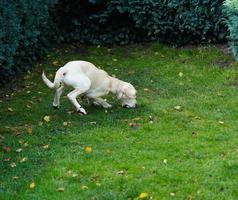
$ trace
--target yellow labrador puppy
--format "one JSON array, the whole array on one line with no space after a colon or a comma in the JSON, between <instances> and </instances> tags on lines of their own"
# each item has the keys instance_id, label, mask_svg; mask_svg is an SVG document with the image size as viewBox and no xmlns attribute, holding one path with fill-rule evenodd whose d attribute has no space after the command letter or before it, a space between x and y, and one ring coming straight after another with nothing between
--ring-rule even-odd
<instances>
[{"instance_id":1,"label":"yellow labrador puppy","mask_svg":"<svg viewBox=\"0 0 238 200\"><path fill-rule=\"evenodd\" d=\"M66 86L71 86L75 89L66 95L70 101L75 107L77 111L82 113L86 115L87 114L84 108L79 104L77 100L77 96L82 94L92 100L94 104L99 105L105 108L109 108L112 106L100 97L106 95L110 92L117 95L117 98L121 100L123 107L130 108L135 108L136 104L136 90L131 84L110 76L103 70L97 68L96 66L89 62L83 61L71 61L59 69L56 73L53 83L49 80L43 72L42 74L42 78L44 82L48 87L56 90L54 99L53 104L54 107L58 108L60 103L60 97L63 91Z\"/></svg>"}]
</instances>

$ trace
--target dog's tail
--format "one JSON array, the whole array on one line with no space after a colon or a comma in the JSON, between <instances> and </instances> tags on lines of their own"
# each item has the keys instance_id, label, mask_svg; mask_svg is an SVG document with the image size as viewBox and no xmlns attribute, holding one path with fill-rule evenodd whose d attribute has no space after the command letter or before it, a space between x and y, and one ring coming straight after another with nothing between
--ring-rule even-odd
<instances>
[{"instance_id":1,"label":"dog's tail","mask_svg":"<svg viewBox=\"0 0 238 200\"><path fill-rule=\"evenodd\" d=\"M52 89L56 89L60 87L61 80L59 79L58 74L57 72L54 79L54 82L51 82L46 76L43 70L42 75L42 79L45 84L50 88Z\"/></svg>"}]
</instances>

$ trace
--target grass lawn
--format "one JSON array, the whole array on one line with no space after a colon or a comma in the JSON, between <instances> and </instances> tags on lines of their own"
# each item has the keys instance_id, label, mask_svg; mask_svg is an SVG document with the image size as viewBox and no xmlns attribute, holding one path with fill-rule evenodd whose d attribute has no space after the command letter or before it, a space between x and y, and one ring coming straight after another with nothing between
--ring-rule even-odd
<instances>
[{"instance_id":1,"label":"grass lawn","mask_svg":"<svg viewBox=\"0 0 238 200\"><path fill-rule=\"evenodd\" d=\"M76 113L64 94L59 111L52 108L52 104L54 92L45 86L41 80L39 65L33 73L26 76L22 87L12 94L8 94L0 103L0 173L0 199L6 200L10 199L19 200L57 200L61 199L70 200L112 200L143 199L209 199L238 199L238 87L238 64L234 62L230 56L213 47L203 47L180 49L174 49L155 43L146 46L139 45L113 48L97 47L65 48L53 51L42 65L51 81L57 68L70 60L80 59L89 61L121 79L132 83L138 91L138 109L123 109L118 101L112 96L108 96L108 101L113 104L113 108L106 110L82 103L88 113L87 117ZM49 116L51 121L45 120L44 116Z\"/></svg>"}]
</instances>

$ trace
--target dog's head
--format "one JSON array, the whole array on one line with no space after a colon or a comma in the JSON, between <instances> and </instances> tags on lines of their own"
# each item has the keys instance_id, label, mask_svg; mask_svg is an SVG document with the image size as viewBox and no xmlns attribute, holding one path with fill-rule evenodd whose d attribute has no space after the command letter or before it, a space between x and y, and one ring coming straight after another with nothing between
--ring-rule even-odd
<instances>
[{"instance_id":1,"label":"dog's head","mask_svg":"<svg viewBox=\"0 0 238 200\"><path fill-rule=\"evenodd\" d=\"M122 106L125 108L135 108L136 106L136 91L134 87L129 83L125 83L120 89L117 96L122 102Z\"/></svg>"}]
</instances>

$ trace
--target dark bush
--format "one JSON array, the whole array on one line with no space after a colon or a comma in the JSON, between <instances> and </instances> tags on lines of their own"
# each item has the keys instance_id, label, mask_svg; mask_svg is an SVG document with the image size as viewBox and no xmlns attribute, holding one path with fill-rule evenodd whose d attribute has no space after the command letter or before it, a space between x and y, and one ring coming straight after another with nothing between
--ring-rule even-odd
<instances>
[{"instance_id":1,"label":"dark bush","mask_svg":"<svg viewBox=\"0 0 238 200\"><path fill-rule=\"evenodd\" d=\"M6 84L10 80L15 76L27 71L31 69L33 65L33 62L37 60L41 55L45 54L50 46L50 41L54 39L55 34L53 30L50 26L49 16L48 12L48 8L55 3L55 0L33 0L35 1L27 0L1 0L0 3L0 77L0 85Z\"/></svg>"},{"instance_id":2,"label":"dark bush","mask_svg":"<svg viewBox=\"0 0 238 200\"><path fill-rule=\"evenodd\" d=\"M157 40L174 44L179 44L203 42L215 42L224 40L226 33L226 28L224 24L224 19L222 15L222 4L223 0L139 0L88 0L75 1L73 0L59 0L54 14L58 25L61 27L68 41L79 41L83 43L89 43L96 44L100 43L107 44L126 44L134 42L140 42Z\"/></svg>"},{"instance_id":3,"label":"dark bush","mask_svg":"<svg viewBox=\"0 0 238 200\"><path fill-rule=\"evenodd\" d=\"M224 3L224 12L227 17L227 22L226 20L228 27L228 35L229 45L232 52L236 60L238 60L238 0L226 0Z\"/></svg>"},{"instance_id":4,"label":"dark bush","mask_svg":"<svg viewBox=\"0 0 238 200\"><path fill-rule=\"evenodd\" d=\"M224 19L222 15L222 0L117 0L33 0L0 0L0 85L3 85L16 76L31 69L34 62L47 52L49 48L63 41L68 43L77 42L92 44L105 44L109 45L118 44L122 45L136 42L159 41L165 42L171 44L180 44L204 42L215 42L224 40L226 33L226 28L224 24Z\"/></svg>"}]
</instances>

